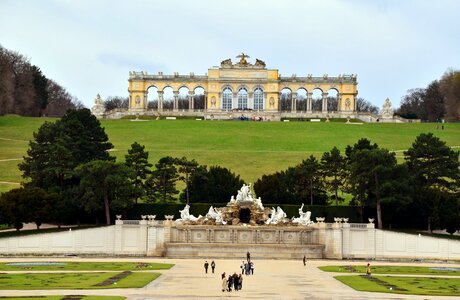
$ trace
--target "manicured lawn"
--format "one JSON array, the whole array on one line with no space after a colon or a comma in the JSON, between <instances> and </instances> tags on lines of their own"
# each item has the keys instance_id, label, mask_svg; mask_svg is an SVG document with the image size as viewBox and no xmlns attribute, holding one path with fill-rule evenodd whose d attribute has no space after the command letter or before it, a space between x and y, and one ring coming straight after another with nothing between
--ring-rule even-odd
<instances>
[{"instance_id":1,"label":"manicured lawn","mask_svg":"<svg viewBox=\"0 0 460 300\"><path fill-rule=\"evenodd\" d=\"M460 296L460 278L445 278L423 277L407 277L385 276L370 276L360 275L358 276L335 276L336 279L358 291L378 292L404 294L422 295L441 296Z\"/></svg>"},{"instance_id":2,"label":"manicured lawn","mask_svg":"<svg viewBox=\"0 0 460 300\"><path fill-rule=\"evenodd\" d=\"M460 268L442 268L442 264L439 268L432 267L412 266L372 266L372 274L387 274L422 275L445 275L460 276ZM324 266L318 268L323 271L329 272L350 273L355 273L366 274L366 265L361 265L333 266Z\"/></svg>"},{"instance_id":3,"label":"manicured lawn","mask_svg":"<svg viewBox=\"0 0 460 300\"><path fill-rule=\"evenodd\" d=\"M297 122L271 122L168 120L137 122L126 120L102 120L102 124L115 148L112 152L122 162L131 144L136 141L143 145L150 154L150 162L156 163L158 159L167 155L194 159L205 165L218 165L229 168L247 182L254 182L263 175L275 172L297 164L311 155L318 157L335 146L343 152L347 145L353 145L359 138L367 138L385 148L392 150L406 150L420 133L432 132L450 146L460 146L460 123L445 123L445 130L436 130L436 124L423 123L397 124L373 124L354 125L332 122L327 123ZM28 149L28 141L32 138L34 133L45 120L53 121L57 119L33 118L10 116L0 117L0 181L19 182L23 179L17 166ZM15 186L0 183L0 191L7 190ZM402 152L397 152L398 159L402 161Z\"/></svg>"},{"instance_id":4,"label":"manicured lawn","mask_svg":"<svg viewBox=\"0 0 460 300\"><path fill-rule=\"evenodd\" d=\"M65 299L66 296L28 296L26 297L0 297L1 300L26 300L30 299L47 300L60 300ZM116 296L77 296L82 300L122 300L126 299L126 297ZM76 295L71 295L74 296Z\"/></svg>"},{"instance_id":5,"label":"manicured lawn","mask_svg":"<svg viewBox=\"0 0 460 300\"><path fill-rule=\"evenodd\" d=\"M161 275L159 273L141 272L133 272L125 275L125 278L122 273L112 272L95 272L93 273L34 273L12 274L0 274L0 290L36 290L59 289L99 289L122 288L141 288ZM110 279L121 275L123 278L111 281Z\"/></svg>"},{"instance_id":6,"label":"manicured lawn","mask_svg":"<svg viewBox=\"0 0 460 300\"><path fill-rule=\"evenodd\" d=\"M18 262L0 263L0 271L39 271L43 270L48 271L58 271L63 270L68 271L72 270L79 271L122 271L129 270L133 271L140 270L159 270L170 269L174 264L150 263L122 262L67 262L37 261L35 262Z\"/></svg>"}]
</instances>

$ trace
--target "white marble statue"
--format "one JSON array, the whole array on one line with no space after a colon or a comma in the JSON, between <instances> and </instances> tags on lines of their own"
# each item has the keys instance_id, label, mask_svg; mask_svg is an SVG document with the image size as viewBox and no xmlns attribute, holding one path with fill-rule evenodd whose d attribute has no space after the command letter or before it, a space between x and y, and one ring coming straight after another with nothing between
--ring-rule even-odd
<instances>
[{"instance_id":1,"label":"white marble statue","mask_svg":"<svg viewBox=\"0 0 460 300\"><path fill-rule=\"evenodd\" d=\"M221 224L225 225L227 222L223 220L222 213L216 209L211 206L209 209L209 210L205 217L209 219L215 219L217 224Z\"/></svg>"},{"instance_id":2,"label":"white marble statue","mask_svg":"<svg viewBox=\"0 0 460 300\"><path fill-rule=\"evenodd\" d=\"M91 109L92 114L96 116L97 117L101 117L103 116L105 112L105 108L103 104L103 101L100 95L98 93L95 99L95 104Z\"/></svg>"},{"instance_id":3,"label":"white marble statue","mask_svg":"<svg viewBox=\"0 0 460 300\"><path fill-rule=\"evenodd\" d=\"M196 217L190 214L189 210L190 208L191 207L187 204L184 208L183 210L179 210L181 218L176 220L175 222L192 221L194 222L198 220L201 216L201 215L198 217Z\"/></svg>"},{"instance_id":4,"label":"white marble statue","mask_svg":"<svg viewBox=\"0 0 460 300\"><path fill-rule=\"evenodd\" d=\"M238 192L236 198L233 195L230 200L230 204L233 204L239 202L254 202L262 211L264 208L260 197L258 198L254 198L251 191L251 184L249 183L248 185L244 184Z\"/></svg>"},{"instance_id":5,"label":"white marble statue","mask_svg":"<svg viewBox=\"0 0 460 300\"><path fill-rule=\"evenodd\" d=\"M273 206L271 211L270 218L265 222L268 226L268 224L278 224L278 223L283 221L286 217L286 214L279 206L275 209Z\"/></svg>"},{"instance_id":6,"label":"white marble statue","mask_svg":"<svg viewBox=\"0 0 460 300\"><path fill-rule=\"evenodd\" d=\"M311 212L310 211L304 212L303 211L304 204L302 202L302 206L299 209L299 217L297 218L293 217L292 220L293 223L296 223L302 225L310 225L314 224L314 222L310 220L311 214Z\"/></svg>"},{"instance_id":7,"label":"white marble statue","mask_svg":"<svg viewBox=\"0 0 460 300\"><path fill-rule=\"evenodd\" d=\"M264 208L262 204L261 197L259 197L255 199L254 200L260 210L264 210Z\"/></svg>"},{"instance_id":8,"label":"white marble statue","mask_svg":"<svg viewBox=\"0 0 460 300\"><path fill-rule=\"evenodd\" d=\"M253 201L250 188L251 188L251 184L248 185L244 184L243 185L239 191L238 190L238 194L236 198L236 201Z\"/></svg>"},{"instance_id":9,"label":"white marble statue","mask_svg":"<svg viewBox=\"0 0 460 300\"><path fill-rule=\"evenodd\" d=\"M382 109L380 113L381 118L393 118L394 114L394 112L392 108L392 104L389 98L387 98L384 102Z\"/></svg>"}]
</instances>

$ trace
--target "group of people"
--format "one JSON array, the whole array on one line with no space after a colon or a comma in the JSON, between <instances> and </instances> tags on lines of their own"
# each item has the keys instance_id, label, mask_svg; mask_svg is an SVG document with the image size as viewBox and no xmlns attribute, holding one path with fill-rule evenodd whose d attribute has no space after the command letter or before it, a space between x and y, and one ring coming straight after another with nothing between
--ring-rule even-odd
<instances>
[{"instance_id":1,"label":"group of people","mask_svg":"<svg viewBox=\"0 0 460 300\"><path fill-rule=\"evenodd\" d=\"M229 275L227 279L226 274L226 272L222 273L222 292L226 291L231 292L233 288L236 292L237 291L242 289L243 278L242 274L238 274L234 273L233 275Z\"/></svg>"},{"instance_id":2,"label":"group of people","mask_svg":"<svg viewBox=\"0 0 460 300\"><path fill-rule=\"evenodd\" d=\"M206 275L208 272L209 264L206 260L204 264L205 271ZM213 272L214 274L216 263L215 265L214 259L211 263L212 274Z\"/></svg>"},{"instance_id":3,"label":"group of people","mask_svg":"<svg viewBox=\"0 0 460 300\"><path fill-rule=\"evenodd\" d=\"M241 274L249 275L254 274L254 264L253 262L249 260L250 261L244 262L246 261L242 261L240 268L241 268Z\"/></svg>"}]
</instances>

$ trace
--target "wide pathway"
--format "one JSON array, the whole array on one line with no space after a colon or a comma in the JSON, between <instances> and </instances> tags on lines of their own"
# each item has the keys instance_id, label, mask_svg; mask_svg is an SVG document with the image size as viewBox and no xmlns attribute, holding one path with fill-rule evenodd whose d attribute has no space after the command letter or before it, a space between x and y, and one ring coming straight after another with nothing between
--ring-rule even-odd
<instances>
[{"instance_id":1,"label":"wide pathway","mask_svg":"<svg viewBox=\"0 0 460 300\"><path fill-rule=\"evenodd\" d=\"M138 259L92 259L96 261L106 260L115 261L151 261L177 264L171 269L163 271L159 278L143 288L135 289L87 290L53 290L31 291L0 291L0 296L41 295L68 295L72 294L87 295L115 295L126 296L128 300L173 299L215 299L230 298L253 299L341 299L346 300L381 299L459 299L455 297L411 296L393 294L361 292L356 291L332 278L335 274L320 271L316 266L331 265L364 265L368 262L363 261L353 262L349 261L319 260L308 261L305 268L300 260L254 260L255 266L254 275L244 277L242 290L237 292L221 292L221 272L227 273L240 272L241 260L229 260L216 259L216 271L213 275L210 270L205 274L203 265L205 260L197 259ZM383 265L403 265L403 263L371 262L372 266ZM442 264L443 267L460 267L460 264ZM19 261L19 259L0 259L0 261ZM431 265L439 268L440 264L422 264L415 265ZM73 258L73 261L77 260L86 261L90 259ZM212 258L207 261L211 263ZM50 261L49 257L45 260Z\"/></svg>"}]
</instances>

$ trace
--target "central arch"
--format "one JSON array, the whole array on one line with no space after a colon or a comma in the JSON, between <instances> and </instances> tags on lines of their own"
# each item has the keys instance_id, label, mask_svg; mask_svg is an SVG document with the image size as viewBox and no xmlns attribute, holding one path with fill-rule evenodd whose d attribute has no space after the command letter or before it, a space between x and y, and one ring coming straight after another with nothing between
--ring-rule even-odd
<instances>
[{"instance_id":1,"label":"central arch","mask_svg":"<svg viewBox=\"0 0 460 300\"><path fill-rule=\"evenodd\" d=\"M248 208L240 208L239 214L239 218L241 223L249 223L251 219L251 210Z\"/></svg>"}]
</instances>

